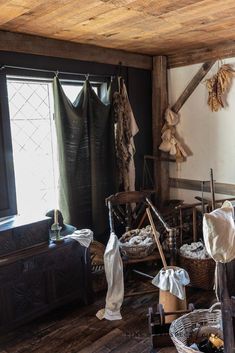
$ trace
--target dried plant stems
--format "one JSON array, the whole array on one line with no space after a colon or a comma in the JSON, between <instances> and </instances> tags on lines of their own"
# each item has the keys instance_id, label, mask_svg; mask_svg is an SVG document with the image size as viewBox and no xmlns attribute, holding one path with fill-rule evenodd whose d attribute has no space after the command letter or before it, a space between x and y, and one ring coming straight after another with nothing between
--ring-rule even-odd
<instances>
[{"instance_id":1,"label":"dried plant stems","mask_svg":"<svg viewBox=\"0 0 235 353\"><path fill-rule=\"evenodd\" d=\"M227 94L231 84L232 77L233 77L235 72L232 67L228 64L223 64L219 69L217 73L210 78L206 80L206 85L209 93L208 100L207 102L212 112L217 111L225 106L225 95Z\"/></svg>"}]
</instances>

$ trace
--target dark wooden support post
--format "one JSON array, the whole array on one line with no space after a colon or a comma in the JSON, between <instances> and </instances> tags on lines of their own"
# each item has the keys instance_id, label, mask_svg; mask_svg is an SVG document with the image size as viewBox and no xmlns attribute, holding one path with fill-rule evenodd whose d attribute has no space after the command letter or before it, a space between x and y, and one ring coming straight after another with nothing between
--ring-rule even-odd
<instances>
[{"instance_id":1,"label":"dark wooden support post","mask_svg":"<svg viewBox=\"0 0 235 353\"><path fill-rule=\"evenodd\" d=\"M154 188L156 192L156 199L155 201L158 206L161 206L165 201L169 199L169 162L160 160L164 158L168 158L168 154L164 153L159 150L159 146L161 142L161 130L163 126L164 122L164 114L166 109L168 105L167 82L167 58L164 56L157 56L153 58L152 83L152 125L153 147L153 156L157 157L154 161Z\"/></svg>"},{"instance_id":2,"label":"dark wooden support post","mask_svg":"<svg viewBox=\"0 0 235 353\"><path fill-rule=\"evenodd\" d=\"M222 263L218 263L217 273L219 289L219 297L221 304L222 320L224 336L224 353L235 353L235 344L234 346L235 339L234 334L235 336L234 327L234 315L235 317L234 308L234 297L231 297L229 293L228 286L229 286L227 274L227 267L226 269L227 264Z\"/></svg>"}]
</instances>

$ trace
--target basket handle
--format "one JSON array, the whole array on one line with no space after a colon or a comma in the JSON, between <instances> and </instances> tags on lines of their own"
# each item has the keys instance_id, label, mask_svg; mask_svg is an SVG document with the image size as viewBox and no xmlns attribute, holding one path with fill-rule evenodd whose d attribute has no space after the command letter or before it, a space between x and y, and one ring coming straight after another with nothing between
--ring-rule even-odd
<instances>
[{"instance_id":1,"label":"basket handle","mask_svg":"<svg viewBox=\"0 0 235 353\"><path fill-rule=\"evenodd\" d=\"M210 312L214 311L215 307L220 306L221 308L221 302L217 302L213 304L208 310Z\"/></svg>"}]
</instances>

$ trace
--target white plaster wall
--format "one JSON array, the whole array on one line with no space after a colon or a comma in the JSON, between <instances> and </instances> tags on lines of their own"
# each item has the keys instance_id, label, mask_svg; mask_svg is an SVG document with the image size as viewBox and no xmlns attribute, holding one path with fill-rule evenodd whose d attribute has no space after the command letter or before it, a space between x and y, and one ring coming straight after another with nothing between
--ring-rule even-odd
<instances>
[{"instance_id":1,"label":"white plaster wall","mask_svg":"<svg viewBox=\"0 0 235 353\"><path fill-rule=\"evenodd\" d=\"M219 182L235 184L235 76L227 98L227 107L217 112L211 112L207 103L207 90L204 82L202 81L180 110L181 121L177 128L178 133L188 147L191 151L192 155L188 157L186 162L182 163L178 167L172 162L170 168L170 177L198 180L210 180L210 168L213 168L214 174L214 179ZM198 70L202 64L187 66L168 70L168 82L169 98L170 106L174 104L194 75ZM176 198L183 199L187 202L194 202L194 196L200 195L200 192L176 189L171 189L171 197ZM217 62L207 75L205 79L209 77L216 72L218 68ZM231 64L235 66L235 58L222 61ZM224 195L217 195L220 199Z\"/></svg>"}]
</instances>

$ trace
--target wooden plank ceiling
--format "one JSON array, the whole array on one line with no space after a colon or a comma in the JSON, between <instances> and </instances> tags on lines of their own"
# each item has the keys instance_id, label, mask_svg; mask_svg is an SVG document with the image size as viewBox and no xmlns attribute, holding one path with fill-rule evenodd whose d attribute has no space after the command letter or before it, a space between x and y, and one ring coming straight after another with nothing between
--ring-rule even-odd
<instances>
[{"instance_id":1,"label":"wooden plank ceiling","mask_svg":"<svg viewBox=\"0 0 235 353\"><path fill-rule=\"evenodd\" d=\"M108 48L119 49L139 53L152 55L165 54L163 55L174 54L183 50L192 50L199 48L214 47L218 45L235 42L235 0L103 0L12 0L8 1L0 0L0 30L30 34L51 38L95 45Z\"/></svg>"}]
</instances>

